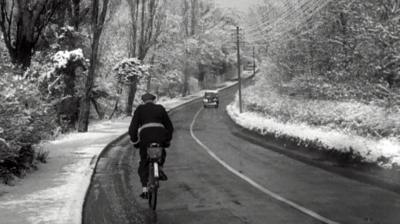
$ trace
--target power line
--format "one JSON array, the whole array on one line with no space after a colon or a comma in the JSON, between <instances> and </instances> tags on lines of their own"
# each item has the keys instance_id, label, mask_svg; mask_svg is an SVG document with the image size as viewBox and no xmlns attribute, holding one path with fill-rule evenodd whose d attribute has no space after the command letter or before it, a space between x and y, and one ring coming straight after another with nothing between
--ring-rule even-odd
<instances>
[{"instance_id":1,"label":"power line","mask_svg":"<svg viewBox=\"0 0 400 224\"><path fill-rule=\"evenodd\" d=\"M317 0L317 2L314 0L303 0L305 1L301 4L295 5L290 5L290 7L287 1L285 5L283 6L288 9L284 11L283 11L277 19L273 20L269 19L271 20L264 21L260 24L255 24L251 26L256 26L256 27L249 29L249 32L256 30L262 29L278 23L283 20L284 20L289 17L294 15L295 12L299 12L300 10L304 11L304 9L303 8L310 4L313 7L318 4L320 0Z\"/></svg>"},{"instance_id":2,"label":"power line","mask_svg":"<svg viewBox=\"0 0 400 224\"><path fill-rule=\"evenodd\" d=\"M315 9L317 9L318 5L322 2L327 1L325 0L319 0L315 1L313 0L312 0L304 2L301 6L296 8L292 7L281 14L281 16L273 21L258 26L258 29L253 29L248 32L250 33L254 31L259 32L261 28L261 31L265 31L273 29L277 27L281 28L283 26L278 24L287 23L288 21L292 22L296 22L295 23L302 19L306 13L310 14L314 14Z\"/></svg>"},{"instance_id":3,"label":"power line","mask_svg":"<svg viewBox=\"0 0 400 224\"><path fill-rule=\"evenodd\" d=\"M282 24L289 23L293 24L294 23L298 23L306 18L311 16L317 11L328 3L329 3L329 0L309 0L304 2L300 5L294 6L289 7L289 9L283 12L278 18L273 21L269 20L261 24L256 24L257 28L250 29L247 33L258 33L266 31L270 31L277 27L282 29Z\"/></svg>"},{"instance_id":4,"label":"power line","mask_svg":"<svg viewBox=\"0 0 400 224\"><path fill-rule=\"evenodd\" d=\"M319 11L328 4L332 0L317 0L315 1L307 1L302 4L296 9L287 10L282 13L281 16L272 23L263 23L267 26L265 26L259 30L249 31L249 37L254 39L250 39L251 42L264 41L279 37L285 34L290 31L294 28L300 29L305 23L310 22L315 13Z\"/></svg>"}]
</instances>

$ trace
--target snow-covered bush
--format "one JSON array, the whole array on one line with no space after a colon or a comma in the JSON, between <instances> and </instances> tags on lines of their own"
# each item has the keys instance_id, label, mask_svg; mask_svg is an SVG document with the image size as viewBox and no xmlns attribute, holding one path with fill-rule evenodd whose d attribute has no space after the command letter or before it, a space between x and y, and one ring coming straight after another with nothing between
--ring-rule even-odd
<instances>
[{"instance_id":1,"label":"snow-covered bush","mask_svg":"<svg viewBox=\"0 0 400 224\"><path fill-rule=\"evenodd\" d=\"M334 100L312 99L301 96L292 96L285 94L281 94L277 88L271 85L268 79L261 77L257 80L256 84L243 92L244 101L247 109L251 111L261 112L269 117L273 117L283 122L288 122L295 123L299 122L306 123L312 126L320 126L332 129L341 130L350 133L373 138L390 137L396 137L400 139L400 108L396 107L388 108L373 103L367 104L359 101L351 100L342 101Z\"/></svg>"},{"instance_id":2,"label":"snow-covered bush","mask_svg":"<svg viewBox=\"0 0 400 224\"><path fill-rule=\"evenodd\" d=\"M85 76L86 74L82 72L77 75L76 69L81 67L82 71L86 69L87 65L86 60L83 54L82 49L76 49L71 51L59 51L52 55L49 63L49 70L43 72L40 78L42 85L46 86L48 92L51 97L59 98L68 95L76 95L81 96L83 89Z\"/></svg>"},{"instance_id":3,"label":"snow-covered bush","mask_svg":"<svg viewBox=\"0 0 400 224\"><path fill-rule=\"evenodd\" d=\"M116 72L116 76L118 81L123 84L129 84L135 80L137 80L148 77L149 75L149 65L143 64L139 59L135 58L125 58L114 67L114 71Z\"/></svg>"},{"instance_id":4,"label":"snow-covered bush","mask_svg":"<svg viewBox=\"0 0 400 224\"><path fill-rule=\"evenodd\" d=\"M18 176L23 175L25 169L29 169L32 164L32 160L34 152L33 145L39 143L40 140L53 136L53 132L56 128L54 112L52 105L43 101L43 97L37 86L37 80L31 79L25 79L21 76L17 76L13 73L5 73L0 78L0 138L3 142L0 151L0 177L5 181L9 180L14 175Z\"/></svg>"},{"instance_id":5,"label":"snow-covered bush","mask_svg":"<svg viewBox=\"0 0 400 224\"><path fill-rule=\"evenodd\" d=\"M81 61L85 61L85 57L84 57L82 49L74 49L76 50L68 51L59 51L52 57L54 68L54 70L61 70L67 68L67 65L70 63Z\"/></svg>"},{"instance_id":6,"label":"snow-covered bush","mask_svg":"<svg viewBox=\"0 0 400 224\"><path fill-rule=\"evenodd\" d=\"M292 145L297 148L304 148L316 150L321 150L325 151L335 158L341 163L373 163L385 168L395 169L399 169L400 165L400 140L392 137L372 138L357 135L343 130L333 129L328 127L311 125L305 122L291 120L286 123L274 116L270 116L258 111L246 111L243 113L239 113L237 96L235 102L229 105L227 108L228 113L234 121L245 128L255 131L269 138L280 141L281 139L285 144Z\"/></svg>"},{"instance_id":7,"label":"snow-covered bush","mask_svg":"<svg viewBox=\"0 0 400 224\"><path fill-rule=\"evenodd\" d=\"M121 100L121 96L123 96L123 91L125 88L129 91L126 91L127 100L126 103L132 106L137 103L140 103L139 98L135 94L142 94L146 89L147 83L150 77L149 71L151 67L136 58L125 58L115 65L113 69L115 77L117 84L117 93L114 109L112 113L113 115L115 111L120 111L119 106Z\"/></svg>"},{"instance_id":8,"label":"snow-covered bush","mask_svg":"<svg viewBox=\"0 0 400 224\"><path fill-rule=\"evenodd\" d=\"M82 64L85 63L82 50L78 49L79 50L54 52L51 50L44 52L37 51L34 56L30 67L25 72L4 63L1 63L3 73L0 77L0 137L4 143L0 151L0 176L4 181L8 181L14 176L20 176L24 174L24 170L29 169L32 164L31 158L34 153L34 145L38 143L42 140L52 138L57 132L58 128L55 104L63 99L66 85L65 83L67 76L74 72L75 67L70 72L71 64L78 63Z\"/></svg>"},{"instance_id":9,"label":"snow-covered bush","mask_svg":"<svg viewBox=\"0 0 400 224\"><path fill-rule=\"evenodd\" d=\"M315 90L310 90L311 96L302 92L291 86L291 82L285 82L276 74L273 66L264 66L257 77L254 85L243 90L243 100L245 108L248 113L257 117L252 126L257 127L257 120L265 120L266 124L259 131L264 134L268 133L277 136L294 139L296 143L308 145L310 140L314 146L343 153L355 157L387 167L398 166L400 162L400 107L394 105L390 107L373 100L355 100L354 97L339 96L332 90L332 86L318 86L322 89L326 88L326 97L322 97L322 91L317 98L312 95ZM310 87L314 84L296 80L296 85L301 82ZM349 93L353 90L348 90L341 93ZM304 91L305 88L296 86Z\"/></svg>"}]
</instances>

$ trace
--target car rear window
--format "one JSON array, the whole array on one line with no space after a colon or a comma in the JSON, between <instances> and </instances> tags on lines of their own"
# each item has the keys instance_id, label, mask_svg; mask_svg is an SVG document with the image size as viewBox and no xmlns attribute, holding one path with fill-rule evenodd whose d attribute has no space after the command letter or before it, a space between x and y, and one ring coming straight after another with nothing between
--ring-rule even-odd
<instances>
[{"instance_id":1,"label":"car rear window","mask_svg":"<svg viewBox=\"0 0 400 224\"><path fill-rule=\"evenodd\" d=\"M211 97L215 97L218 95L216 93L207 92L205 93L205 97L208 97L206 98Z\"/></svg>"}]
</instances>

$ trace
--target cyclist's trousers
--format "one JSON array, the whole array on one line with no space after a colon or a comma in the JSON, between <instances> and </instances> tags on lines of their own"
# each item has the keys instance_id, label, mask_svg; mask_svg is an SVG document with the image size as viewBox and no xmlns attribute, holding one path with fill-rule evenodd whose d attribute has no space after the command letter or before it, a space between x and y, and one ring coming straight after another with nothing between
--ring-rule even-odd
<instances>
[{"instance_id":1,"label":"cyclist's trousers","mask_svg":"<svg viewBox=\"0 0 400 224\"><path fill-rule=\"evenodd\" d=\"M145 187L147 186L148 179L149 173L149 164L147 158L147 148L145 147L141 147L140 150L140 161L139 165L138 172L142 186ZM161 160L159 165L162 166L163 166L166 158L166 151L164 148L162 151L162 155Z\"/></svg>"}]
</instances>

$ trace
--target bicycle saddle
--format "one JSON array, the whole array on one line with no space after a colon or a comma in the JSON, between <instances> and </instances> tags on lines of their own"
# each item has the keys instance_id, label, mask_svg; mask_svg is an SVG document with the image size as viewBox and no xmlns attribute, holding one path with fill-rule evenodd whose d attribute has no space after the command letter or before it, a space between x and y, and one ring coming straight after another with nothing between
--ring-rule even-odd
<instances>
[{"instance_id":1,"label":"bicycle saddle","mask_svg":"<svg viewBox=\"0 0 400 224\"><path fill-rule=\"evenodd\" d=\"M151 143L150 142L149 147L161 147L161 144L157 143Z\"/></svg>"}]
</instances>

